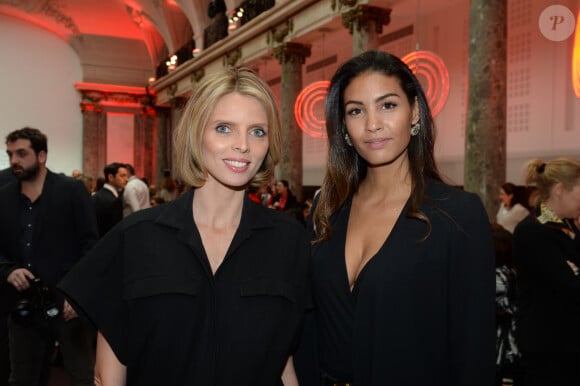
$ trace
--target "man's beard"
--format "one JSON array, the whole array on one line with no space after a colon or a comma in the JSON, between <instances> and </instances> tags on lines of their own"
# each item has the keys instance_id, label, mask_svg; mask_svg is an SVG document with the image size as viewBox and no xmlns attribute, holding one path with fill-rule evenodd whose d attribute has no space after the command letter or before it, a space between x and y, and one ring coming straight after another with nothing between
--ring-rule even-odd
<instances>
[{"instance_id":1,"label":"man's beard","mask_svg":"<svg viewBox=\"0 0 580 386\"><path fill-rule=\"evenodd\" d=\"M17 165L13 165L11 168L12 172L16 178L20 181L29 181L35 179L39 173L40 169L40 164L37 162L32 166L28 168L23 168Z\"/></svg>"}]
</instances>

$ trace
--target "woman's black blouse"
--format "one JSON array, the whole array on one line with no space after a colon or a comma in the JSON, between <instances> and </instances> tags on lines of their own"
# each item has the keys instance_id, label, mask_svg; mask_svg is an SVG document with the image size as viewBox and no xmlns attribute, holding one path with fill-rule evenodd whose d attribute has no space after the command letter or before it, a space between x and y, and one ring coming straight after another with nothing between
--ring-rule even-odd
<instances>
[{"instance_id":1,"label":"woman's black blouse","mask_svg":"<svg viewBox=\"0 0 580 386\"><path fill-rule=\"evenodd\" d=\"M522 353L580 353L580 337L578 330L580 323L580 277L572 270L567 261L580 267L580 232L576 229L568 233L564 232L564 225L550 222L543 224L536 219L539 211L517 224L514 233L514 260L517 272L518 306L516 333L518 347Z\"/></svg>"},{"instance_id":2,"label":"woman's black blouse","mask_svg":"<svg viewBox=\"0 0 580 386\"><path fill-rule=\"evenodd\" d=\"M217 385L281 385L280 377L286 361L295 346L307 301L307 288L309 245L302 225L285 214L261 207L245 199L240 225L223 262L213 276L198 231L193 222L192 205L193 191L171 203L132 214L111 231L64 279L59 286L77 311L87 317L105 337L121 362L127 366L127 385Z\"/></svg>"},{"instance_id":3,"label":"woman's black blouse","mask_svg":"<svg viewBox=\"0 0 580 386\"><path fill-rule=\"evenodd\" d=\"M340 381L351 382L358 386L410 385L433 386L490 386L494 381L495 287L495 268L490 224L479 197L431 180L427 187L427 201L420 207L431 223L431 230L425 222L406 217L407 206L403 210L391 233L379 251L362 270L351 292L345 266L345 239L351 204L349 200L331 220L336 231L331 238L312 247L312 265L315 327L320 371ZM304 378L302 385L315 384ZM428 234L428 239L421 241Z\"/></svg>"}]
</instances>

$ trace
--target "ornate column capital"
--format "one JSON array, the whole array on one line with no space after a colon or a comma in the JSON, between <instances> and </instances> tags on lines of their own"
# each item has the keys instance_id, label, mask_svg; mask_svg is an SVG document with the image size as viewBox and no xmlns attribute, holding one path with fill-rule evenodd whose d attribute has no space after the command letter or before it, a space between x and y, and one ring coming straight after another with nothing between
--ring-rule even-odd
<instances>
[{"instance_id":1,"label":"ornate column capital","mask_svg":"<svg viewBox=\"0 0 580 386\"><path fill-rule=\"evenodd\" d=\"M192 72L190 76L190 82L193 83L198 83L205 75L205 70L203 67Z\"/></svg>"},{"instance_id":2,"label":"ornate column capital","mask_svg":"<svg viewBox=\"0 0 580 386\"><path fill-rule=\"evenodd\" d=\"M83 101L80 102L80 106L81 112L85 113L86 112L95 112L99 113L103 111L103 109L101 105L97 102L83 100Z\"/></svg>"},{"instance_id":3,"label":"ornate column capital","mask_svg":"<svg viewBox=\"0 0 580 386\"><path fill-rule=\"evenodd\" d=\"M229 66L233 67L237 65L242 56L242 52L241 47L237 47L237 48L227 53L223 58L223 63L224 67Z\"/></svg>"},{"instance_id":4,"label":"ornate column capital","mask_svg":"<svg viewBox=\"0 0 580 386\"><path fill-rule=\"evenodd\" d=\"M82 112L101 112L103 109L101 103L104 98L103 93L97 91L87 90L81 90L81 98L80 107Z\"/></svg>"},{"instance_id":5,"label":"ornate column capital","mask_svg":"<svg viewBox=\"0 0 580 386\"><path fill-rule=\"evenodd\" d=\"M368 29L374 25L375 31L378 34L382 33L383 25L388 25L390 21L391 8L383 8L366 5L360 5L342 14L342 25L347 28L352 35L355 28L359 31L362 29Z\"/></svg>"},{"instance_id":6,"label":"ornate column capital","mask_svg":"<svg viewBox=\"0 0 580 386\"><path fill-rule=\"evenodd\" d=\"M270 29L267 36L267 44L280 44L284 42L293 31L293 19L289 19L279 27Z\"/></svg>"},{"instance_id":7,"label":"ornate column capital","mask_svg":"<svg viewBox=\"0 0 580 386\"><path fill-rule=\"evenodd\" d=\"M273 49L273 53L277 60L282 64L289 62L294 62L302 64L305 62L305 58L309 57L311 54L311 45L300 44L300 43L287 42L278 46Z\"/></svg>"}]
</instances>

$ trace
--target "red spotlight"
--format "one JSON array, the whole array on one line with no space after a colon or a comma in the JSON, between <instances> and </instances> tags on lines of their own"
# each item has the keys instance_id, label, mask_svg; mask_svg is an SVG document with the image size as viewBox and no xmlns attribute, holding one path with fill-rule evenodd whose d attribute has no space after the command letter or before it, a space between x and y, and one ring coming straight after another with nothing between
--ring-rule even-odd
<instances>
[{"instance_id":1,"label":"red spotlight","mask_svg":"<svg viewBox=\"0 0 580 386\"><path fill-rule=\"evenodd\" d=\"M302 130L311 136L317 138L326 138L327 136L325 129L324 108L324 103L330 83L329 81L317 81L304 88L296 99L294 110L297 123Z\"/></svg>"},{"instance_id":2,"label":"red spotlight","mask_svg":"<svg viewBox=\"0 0 580 386\"><path fill-rule=\"evenodd\" d=\"M425 80L423 85L427 100L434 116L438 114L446 103L449 93L450 84L448 71L442 59L434 53L427 51L416 51L406 55L402 59L416 75Z\"/></svg>"}]
</instances>

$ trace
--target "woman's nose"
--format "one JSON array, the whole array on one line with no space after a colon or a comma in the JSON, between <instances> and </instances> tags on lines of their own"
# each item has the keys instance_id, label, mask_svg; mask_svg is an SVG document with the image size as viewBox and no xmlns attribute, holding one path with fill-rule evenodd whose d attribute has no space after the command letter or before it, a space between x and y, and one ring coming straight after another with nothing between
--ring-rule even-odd
<instances>
[{"instance_id":1,"label":"woman's nose","mask_svg":"<svg viewBox=\"0 0 580 386\"><path fill-rule=\"evenodd\" d=\"M247 136L243 133L239 133L237 137L234 145L234 149L243 153L247 152L249 148L248 147L248 141Z\"/></svg>"},{"instance_id":2,"label":"woman's nose","mask_svg":"<svg viewBox=\"0 0 580 386\"><path fill-rule=\"evenodd\" d=\"M382 122L379 117L376 113L372 111L368 113L367 125L366 129L371 132L375 132L380 130L384 127L382 127Z\"/></svg>"}]
</instances>

